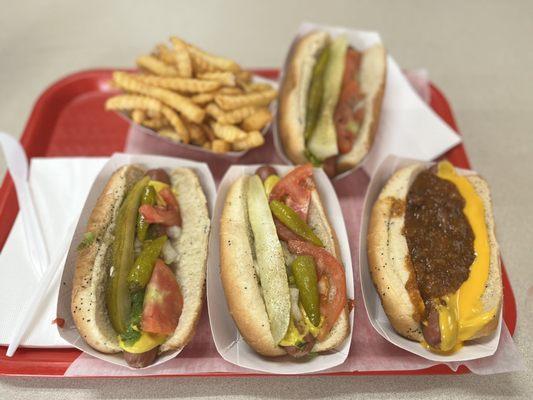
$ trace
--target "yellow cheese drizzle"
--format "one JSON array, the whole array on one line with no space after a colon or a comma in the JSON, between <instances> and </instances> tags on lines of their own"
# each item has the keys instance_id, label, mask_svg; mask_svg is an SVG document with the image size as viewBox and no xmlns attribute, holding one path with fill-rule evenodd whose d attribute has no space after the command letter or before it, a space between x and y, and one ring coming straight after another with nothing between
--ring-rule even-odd
<instances>
[{"instance_id":1,"label":"yellow cheese drizzle","mask_svg":"<svg viewBox=\"0 0 533 400\"><path fill-rule=\"evenodd\" d=\"M443 304L438 306L441 341L440 348L431 350L446 353L450 353L457 350L462 346L462 342L469 340L495 316L495 309L484 312L481 300L489 274L490 256L490 250L485 215L484 204L467 178L457 174L453 166L447 161L439 162L437 175L441 178L452 182L465 200L464 214L469 222L474 234L474 246L475 258L470 268L469 278L461 285L457 292L442 297Z\"/></svg>"}]
</instances>

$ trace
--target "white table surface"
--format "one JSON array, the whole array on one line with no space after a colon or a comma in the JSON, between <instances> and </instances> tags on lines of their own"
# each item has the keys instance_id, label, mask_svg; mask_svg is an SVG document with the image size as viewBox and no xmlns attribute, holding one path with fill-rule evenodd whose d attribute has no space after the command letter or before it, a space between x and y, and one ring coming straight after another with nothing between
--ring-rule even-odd
<instances>
[{"instance_id":1,"label":"white table surface","mask_svg":"<svg viewBox=\"0 0 533 400\"><path fill-rule=\"evenodd\" d=\"M0 128L19 137L36 98L47 86L68 73L87 68L132 66L135 58L172 34L177 34L200 46L234 58L246 67L276 67L281 64L295 29L301 21L306 20L380 31L389 50L404 68L427 67L432 79L445 93L452 105L473 165L491 183L497 224L497 235L516 296L519 317L515 339L526 361L528 372L485 377L472 375L420 377L403 376L268 378L180 378L123 380L0 378L0 399L51 398L58 399L111 398L153 399L158 398L354 398L447 399L513 397L533 398L532 349L533 267L530 254L533 243L533 166L529 157L533 156L533 2L529 1L427 1L313 1L304 5L289 1L154 1L149 2L117 1L4 1L0 3ZM6 167L0 158L0 177Z\"/></svg>"}]
</instances>

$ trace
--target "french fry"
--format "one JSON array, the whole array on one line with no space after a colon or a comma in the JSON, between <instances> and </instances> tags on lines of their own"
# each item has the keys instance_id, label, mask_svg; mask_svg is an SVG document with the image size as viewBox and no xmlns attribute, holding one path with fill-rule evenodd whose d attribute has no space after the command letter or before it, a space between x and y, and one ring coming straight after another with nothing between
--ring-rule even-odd
<instances>
[{"instance_id":1,"label":"french fry","mask_svg":"<svg viewBox=\"0 0 533 400\"><path fill-rule=\"evenodd\" d=\"M203 105L208 103L214 100L215 94L213 93L200 93L191 97L191 101L195 103L196 104Z\"/></svg>"},{"instance_id":2,"label":"french fry","mask_svg":"<svg viewBox=\"0 0 533 400\"><path fill-rule=\"evenodd\" d=\"M178 71L173 67L164 63L164 62L153 56L149 55L144 55L146 56L141 56L137 58L137 65L142 68L151 72L157 75L164 76L178 76Z\"/></svg>"},{"instance_id":3,"label":"french fry","mask_svg":"<svg viewBox=\"0 0 533 400\"><path fill-rule=\"evenodd\" d=\"M190 93L198 93L211 92L223 86L220 82L176 77L165 77L142 74L131 75L139 81L146 84L166 89L174 90L179 92Z\"/></svg>"},{"instance_id":4,"label":"french fry","mask_svg":"<svg viewBox=\"0 0 533 400\"><path fill-rule=\"evenodd\" d=\"M245 118L242 122L241 126L244 130L248 132L255 131L261 131L267 124L271 122L272 119L272 115L269 109L265 107L261 108L255 110L258 110L253 114Z\"/></svg>"},{"instance_id":5,"label":"french fry","mask_svg":"<svg viewBox=\"0 0 533 400\"><path fill-rule=\"evenodd\" d=\"M142 124L146 117L146 113L145 110L139 109L134 109L131 114L131 119L137 124Z\"/></svg>"},{"instance_id":6,"label":"french fry","mask_svg":"<svg viewBox=\"0 0 533 400\"><path fill-rule=\"evenodd\" d=\"M242 89L238 87L222 87L217 92L217 94L236 95L244 93Z\"/></svg>"},{"instance_id":7,"label":"french fry","mask_svg":"<svg viewBox=\"0 0 533 400\"><path fill-rule=\"evenodd\" d=\"M158 44L156 47L154 54L157 57L162 61L167 64L174 66L177 64L176 55L176 53L171 50L164 44Z\"/></svg>"},{"instance_id":8,"label":"french fry","mask_svg":"<svg viewBox=\"0 0 533 400\"><path fill-rule=\"evenodd\" d=\"M183 143L189 143L190 139L189 133L185 125L179 116L169 107L163 106L161 111L165 118L168 120Z\"/></svg>"},{"instance_id":9,"label":"french fry","mask_svg":"<svg viewBox=\"0 0 533 400\"><path fill-rule=\"evenodd\" d=\"M252 80L253 74L249 71L241 70L237 72L235 72L236 78L238 83L250 83Z\"/></svg>"},{"instance_id":10,"label":"french fry","mask_svg":"<svg viewBox=\"0 0 533 400\"><path fill-rule=\"evenodd\" d=\"M246 138L248 134L239 128L235 126L231 125L225 125L215 122L210 125L216 137L225 141L229 143L232 143L236 141L242 140Z\"/></svg>"},{"instance_id":11,"label":"french fry","mask_svg":"<svg viewBox=\"0 0 533 400\"><path fill-rule=\"evenodd\" d=\"M162 102L178 111L190 121L198 123L202 122L205 116L205 111L191 101L187 98L165 89L160 88L144 84L125 72L116 71L113 75L113 80L115 84L124 90L149 96ZM172 120L165 115L170 122L172 123Z\"/></svg>"},{"instance_id":12,"label":"french fry","mask_svg":"<svg viewBox=\"0 0 533 400\"><path fill-rule=\"evenodd\" d=\"M217 119L218 122L222 124L227 124L231 125L240 123L246 118L256 113L257 109L254 107L249 106L240 108L221 114Z\"/></svg>"},{"instance_id":13,"label":"french fry","mask_svg":"<svg viewBox=\"0 0 533 400\"><path fill-rule=\"evenodd\" d=\"M236 141L232 144L233 151L243 151L263 145L265 140L262 134L258 131L251 131L244 139Z\"/></svg>"},{"instance_id":14,"label":"french fry","mask_svg":"<svg viewBox=\"0 0 533 400\"><path fill-rule=\"evenodd\" d=\"M211 150L212 146L212 142L208 141L207 141L201 146L205 149Z\"/></svg>"},{"instance_id":15,"label":"french fry","mask_svg":"<svg viewBox=\"0 0 533 400\"><path fill-rule=\"evenodd\" d=\"M206 72L202 73L195 74L198 79L199 79L219 82L225 86L235 86L236 82L235 75L231 72Z\"/></svg>"},{"instance_id":16,"label":"french fry","mask_svg":"<svg viewBox=\"0 0 533 400\"><path fill-rule=\"evenodd\" d=\"M106 110L132 110L139 109L148 111L149 110L156 112L161 112L163 107L162 103L158 100L151 98L143 96L138 95L122 94L124 95L118 95L110 98L106 101L105 106Z\"/></svg>"},{"instance_id":17,"label":"french fry","mask_svg":"<svg viewBox=\"0 0 533 400\"><path fill-rule=\"evenodd\" d=\"M143 120L142 125L153 130L158 130L168 126L169 125L169 121L165 118L163 117L159 117L161 118L148 118Z\"/></svg>"},{"instance_id":18,"label":"french fry","mask_svg":"<svg viewBox=\"0 0 533 400\"><path fill-rule=\"evenodd\" d=\"M217 138L212 129L209 125L204 123L205 124L200 125L201 127L204 131L208 140L212 142L213 141L217 139Z\"/></svg>"},{"instance_id":19,"label":"french fry","mask_svg":"<svg viewBox=\"0 0 533 400\"><path fill-rule=\"evenodd\" d=\"M192 45L187 44L187 48L191 56L196 64L199 65L201 72L207 72L219 70L225 71L236 72L241 70L240 66L232 60L222 57L213 55L206 52Z\"/></svg>"},{"instance_id":20,"label":"french fry","mask_svg":"<svg viewBox=\"0 0 533 400\"><path fill-rule=\"evenodd\" d=\"M166 128L158 131L158 134L162 137L168 138L169 139L177 143L182 143L181 137L173 130L171 129Z\"/></svg>"},{"instance_id":21,"label":"french fry","mask_svg":"<svg viewBox=\"0 0 533 400\"><path fill-rule=\"evenodd\" d=\"M209 103L205 108L206 113L211 116L215 119L217 120L222 117L225 113L214 103Z\"/></svg>"},{"instance_id":22,"label":"french fry","mask_svg":"<svg viewBox=\"0 0 533 400\"><path fill-rule=\"evenodd\" d=\"M211 142L211 148L212 152L217 153L223 153L227 152L231 150L231 144L221 139L217 139Z\"/></svg>"},{"instance_id":23,"label":"french fry","mask_svg":"<svg viewBox=\"0 0 533 400\"><path fill-rule=\"evenodd\" d=\"M247 106L267 106L270 102L276 98L277 92L274 90L267 91L261 92L256 92L240 95L219 95L215 96L215 101L219 107L225 110L230 110Z\"/></svg>"},{"instance_id":24,"label":"french fry","mask_svg":"<svg viewBox=\"0 0 533 400\"><path fill-rule=\"evenodd\" d=\"M264 91L271 90L274 88L271 85L265 82L253 82L251 83L240 83L239 86L243 88L246 92L260 92Z\"/></svg>"},{"instance_id":25,"label":"french fry","mask_svg":"<svg viewBox=\"0 0 533 400\"><path fill-rule=\"evenodd\" d=\"M193 70L192 61L188 51L186 43L180 39L176 37L171 37L170 40L172 42L175 53L175 56L178 72L181 77L187 78L191 78L193 75Z\"/></svg>"},{"instance_id":26,"label":"french fry","mask_svg":"<svg viewBox=\"0 0 533 400\"><path fill-rule=\"evenodd\" d=\"M147 118L154 119L163 118L163 117L161 113L162 112L150 110L146 110L146 116Z\"/></svg>"},{"instance_id":27,"label":"french fry","mask_svg":"<svg viewBox=\"0 0 533 400\"><path fill-rule=\"evenodd\" d=\"M206 135L204 131L199 125L192 123L188 123L187 126L189 131L190 137L190 141L191 143L196 145L201 146L206 142L208 141Z\"/></svg>"}]
</instances>

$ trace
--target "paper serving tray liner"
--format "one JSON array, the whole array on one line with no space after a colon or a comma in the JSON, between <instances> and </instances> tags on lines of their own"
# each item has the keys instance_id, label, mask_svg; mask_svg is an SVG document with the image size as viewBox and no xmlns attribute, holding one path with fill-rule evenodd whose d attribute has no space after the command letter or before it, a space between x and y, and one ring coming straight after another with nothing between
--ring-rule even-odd
<instances>
[{"instance_id":1,"label":"paper serving tray liner","mask_svg":"<svg viewBox=\"0 0 533 400\"><path fill-rule=\"evenodd\" d=\"M162 154L181 157L206 162L213 160L213 158L218 158L234 162L246 154L253 149L238 152L236 151L231 151L224 153L216 153L202 147L191 144L180 143L159 135L156 131L141 125L135 123L124 113L116 111L118 115L127 120L130 126L126 143L126 152L131 153L141 153ZM263 83L267 83L277 90L278 86L278 82L257 75L253 75L253 82ZM277 100L273 100L268 108L274 117L276 110L276 104ZM268 123L261 131L264 137L268 133L272 123Z\"/></svg>"},{"instance_id":2,"label":"paper serving tray liner","mask_svg":"<svg viewBox=\"0 0 533 400\"><path fill-rule=\"evenodd\" d=\"M302 23L299 27L296 35L288 50L283 67L280 74L279 83L283 82L288 64L289 58L297 41L307 34L313 31L318 30L327 32L333 38L344 35L348 41L349 45L360 51L366 50L374 45L382 43L379 33L373 32L361 31L340 27L328 26L311 23ZM291 160L285 154L278 131L277 116L277 112L273 124L274 143L279 156L288 164L292 164ZM362 166L363 162L362 160L359 165L334 177L335 180L342 178ZM367 152L363 160L368 156ZM369 152L372 151L373 145Z\"/></svg>"},{"instance_id":3,"label":"paper serving tray liner","mask_svg":"<svg viewBox=\"0 0 533 400\"><path fill-rule=\"evenodd\" d=\"M287 356L269 358L258 355L242 338L228 310L220 275L219 250L219 223L227 193L231 185L242 175L252 175L261 164L253 165L232 166L225 175L219 185L213 218L213 223L210 241L210 254L208 263L207 284L207 297L210 323L215 344L218 352L225 360L241 367L268 373L283 374L301 374L317 372L342 364L346 359L350 349L353 327L353 309L350 313L350 332L349 336L340 347L329 353L320 354L312 359L297 360ZM329 179L321 169L314 169L314 177L319 194L324 206L329 220L337 236L340 250L341 260L344 266L346 275L347 298L354 299L354 285L350 249L344 220L336 193ZM281 177L294 168L288 166L274 165Z\"/></svg>"},{"instance_id":4,"label":"paper serving tray liner","mask_svg":"<svg viewBox=\"0 0 533 400\"><path fill-rule=\"evenodd\" d=\"M459 362L477 359L493 355L497 350L501 332L502 316L500 311L499 321L496 331L490 336L469 342L453 355L442 355L431 352L417 342L406 339L394 331L384 311L378 294L374 286L369 269L367 254L367 234L369 221L373 205L387 181L396 171L404 167L422 161L398 157L391 155L386 158L377 169L368 186L363 207L362 221L360 233L359 258L360 262L360 278L362 295L369 320L376 331L384 338L396 346L429 360L437 362ZM474 175L474 171L462 169L457 169L461 175ZM422 162L428 167L436 163L428 162Z\"/></svg>"},{"instance_id":5,"label":"paper serving tray liner","mask_svg":"<svg viewBox=\"0 0 533 400\"><path fill-rule=\"evenodd\" d=\"M97 200L114 171L125 164L140 164L147 169L154 168L163 168L170 170L179 167L192 168L198 177L208 203L209 214L212 215L216 192L216 186L210 171L206 164L177 158L149 155L137 155L117 153L110 158L96 178L90 190L80 215L70 246L62 276L57 305L57 315L65 320L63 328L58 327L59 334L62 338L73 346L90 355L113 364L130 368L125 361L122 353L114 354L106 354L98 352L91 347L81 338L72 318L70 305L73 279L76 265L77 247L83 237L89 217ZM154 363L148 368L158 365L175 357L180 353L182 349L164 353L158 357Z\"/></svg>"}]
</instances>

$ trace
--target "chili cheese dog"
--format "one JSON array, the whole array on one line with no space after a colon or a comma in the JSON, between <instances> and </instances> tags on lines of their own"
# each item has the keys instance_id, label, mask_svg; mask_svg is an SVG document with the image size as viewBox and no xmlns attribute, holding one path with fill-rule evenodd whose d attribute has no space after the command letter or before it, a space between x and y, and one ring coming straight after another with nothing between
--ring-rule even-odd
<instances>
[{"instance_id":1,"label":"chili cheese dog","mask_svg":"<svg viewBox=\"0 0 533 400\"><path fill-rule=\"evenodd\" d=\"M333 176L358 166L372 146L379 119L386 78L386 51L382 45L375 45L362 52L350 46L344 36L332 38L325 31L313 31L298 39L292 47L286 62L285 74L279 90L278 124L278 133L286 156L296 165L311 162L317 166L321 165L329 176Z\"/></svg>"},{"instance_id":2,"label":"chili cheese dog","mask_svg":"<svg viewBox=\"0 0 533 400\"><path fill-rule=\"evenodd\" d=\"M146 170L137 164L120 167L109 179L90 216L84 240L80 243L72 291L71 312L80 335L92 348L104 353L123 353L128 364L133 367L144 367L153 363L159 353L184 347L191 339L202 309L206 272L207 244L210 226L206 199L196 174L189 168L178 168L168 172L162 169Z\"/></svg>"},{"instance_id":3,"label":"chili cheese dog","mask_svg":"<svg viewBox=\"0 0 533 400\"><path fill-rule=\"evenodd\" d=\"M367 252L371 274L385 311L394 329L404 337L421 342L430 350L447 354L458 350L465 342L491 334L497 328L502 301L502 285L499 252L494 232L494 221L488 185L479 175L463 175L447 162L442 162L428 169L422 164L414 164L397 171L386 184L373 207L368 231Z\"/></svg>"},{"instance_id":4,"label":"chili cheese dog","mask_svg":"<svg viewBox=\"0 0 533 400\"><path fill-rule=\"evenodd\" d=\"M227 302L232 316L242 336L255 351L264 356L280 356L286 354L296 357L301 357L311 352L323 352L339 346L349 334L350 326L348 315L345 271L340 259L335 235L329 223L315 186L311 164L295 168L281 179L272 167L260 167L255 175L242 177L233 183L226 197L220 224L221 277Z\"/></svg>"}]
</instances>

